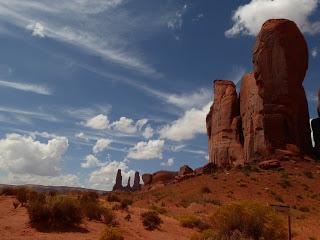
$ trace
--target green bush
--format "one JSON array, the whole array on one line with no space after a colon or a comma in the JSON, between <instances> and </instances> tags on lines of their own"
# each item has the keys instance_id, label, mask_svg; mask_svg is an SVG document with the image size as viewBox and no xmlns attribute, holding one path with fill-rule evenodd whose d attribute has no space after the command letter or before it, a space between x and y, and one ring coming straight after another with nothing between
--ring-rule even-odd
<instances>
[{"instance_id":1,"label":"green bush","mask_svg":"<svg viewBox=\"0 0 320 240\"><path fill-rule=\"evenodd\" d=\"M151 231L157 229L163 222L161 218L160 218L158 213L154 211L148 211L141 214L142 222L146 230L150 230Z\"/></svg>"},{"instance_id":2,"label":"green bush","mask_svg":"<svg viewBox=\"0 0 320 240\"><path fill-rule=\"evenodd\" d=\"M102 234L100 238L100 240L124 240L124 236L123 238L122 234L118 228L112 227L106 227Z\"/></svg>"},{"instance_id":3,"label":"green bush","mask_svg":"<svg viewBox=\"0 0 320 240\"><path fill-rule=\"evenodd\" d=\"M17 192L17 189L13 187L6 187L2 189L1 194L1 195L10 196L16 196Z\"/></svg>"},{"instance_id":4,"label":"green bush","mask_svg":"<svg viewBox=\"0 0 320 240\"><path fill-rule=\"evenodd\" d=\"M28 208L28 212L31 224L40 224L50 228L67 228L77 226L81 223L82 219L82 215L80 205L78 201L69 197L63 196L56 196L52 197L48 196L44 201L37 200L29 204Z\"/></svg>"},{"instance_id":5,"label":"green bush","mask_svg":"<svg viewBox=\"0 0 320 240\"><path fill-rule=\"evenodd\" d=\"M160 214L166 214L167 213L167 209L163 207L160 207L156 205L152 205L148 208L151 210L156 212Z\"/></svg>"},{"instance_id":6,"label":"green bush","mask_svg":"<svg viewBox=\"0 0 320 240\"><path fill-rule=\"evenodd\" d=\"M128 209L129 205L132 205L133 201L130 199L125 199L121 200L121 206L120 204L121 209Z\"/></svg>"},{"instance_id":7,"label":"green bush","mask_svg":"<svg viewBox=\"0 0 320 240\"><path fill-rule=\"evenodd\" d=\"M108 202L121 202L121 199L115 194L109 194L107 197Z\"/></svg>"},{"instance_id":8,"label":"green bush","mask_svg":"<svg viewBox=\"0 0 320 240\"><path fill-rule=\"evenodd\" d=\"M230 238L235 232L239 232L242 236L256 240L263 239L282 240L287 238L287 231L282 220L271 207L266 206L259 203L242 201L244 202L241 202L225 205L219 209L215 215L211 218L217 228L218 234L221 240L224 236L224 238Z\"/></svg>"},{"instance_id":9,"label":"green bush","mask_svg":"<svg viewBox=\"0 0 320 240\"><path fill-rule=\"evenodd\" d=\"M115 219L116 221L115 216L112 210L108 208L103 208L102 211L102 215L104 223L108 225L113 225L117 224L115 222Z\"/></svg>"},{"instance_id":10,"label":"green bush","mask_svg":"<svg viewBox=\"0 0 320 240\"><path fill-rule=\"evenodd\" d=\"M209 187L205 186L201 188L201 193L206 194L212 193L211 192L211 191Z\"/></svg>"}]
</instances>

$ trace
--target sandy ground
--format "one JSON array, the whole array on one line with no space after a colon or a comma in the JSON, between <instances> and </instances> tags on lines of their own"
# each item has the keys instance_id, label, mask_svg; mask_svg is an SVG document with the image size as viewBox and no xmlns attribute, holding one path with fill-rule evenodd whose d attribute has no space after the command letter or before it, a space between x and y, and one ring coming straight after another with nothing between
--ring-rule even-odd
<instances>
[{"instance_id":1,"label":"sandy ground","mask_svg":"<svg viewBox=\"0 0 320 240\"><path fill-rule=\"evenodd\" d=\"M59 240L63 239L68 240L94 240L99 238L105 226L103 223L92 221L85 221L80 228L71 232L40 232L35 229L30 227L28 223L28 215L25 207L19 207L14 210L12 203L15 198L13 197L0 197L0 240L13 240L17 239L30 240ZM126 240L138 240L142 239L157 240L162 239L183 240L190 239L190 237L194 231L190 229L183 228L179 225L178 221L171 217L161 216L164 223L161 226L159 230L152 231L148 231L143 228L140 217L141 209L132 207L128 210L131 216L130 222L124 219L128 212L122 211L116 211L117 219L120 228Z\"/></svg>"},{"instance_id":2,"label":"sandy ground","mask_svg":"<svg viewBox=\"0 0 320 240\"><path fill-rule=\"evenodd\" d=\"M165 239L172 240L187 240L196 230L181 227L176 219L178 215L192 214L209 223L209 217L214 215L220 204L226 204L239 200L252 200L272 204L289 204L292 208L291 212L293 239L298 240L320 239L320 164L289 161L283 163L284 171L243 172L238 170L224 171L217 174L197 177L150 191L131 194L118 194L122 198L133 198L134 204L129 207L130 221L125 220L126 211L115 211L120 228L126 240L140 240L144 239L153 240ZM82 240L86 239L91 240L99 239L104 227L103 223L92 221L85 221L77 231L67 232L40 232L29 226L27 212L24 207L13 208L12 202L16 198L0 196L0 240L16 239L37 240L71 239ZM148 231L143 228L139 214L152 206L163 207L167 212L160 216L164 222L159 230ZM283 178L285 174L289 185L285 187L281 185ZM200 190L204 187L208 187L212 192L204 193ZM288 217L283 215L284 220Z\"/></svg>"}]
</instances>

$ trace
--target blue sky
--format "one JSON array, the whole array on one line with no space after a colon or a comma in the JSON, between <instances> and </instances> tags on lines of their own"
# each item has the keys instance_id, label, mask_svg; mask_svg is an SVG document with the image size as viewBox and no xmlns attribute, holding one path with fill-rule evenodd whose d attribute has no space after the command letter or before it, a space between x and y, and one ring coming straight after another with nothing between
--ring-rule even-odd
<instances>
[{"instance_id":1,"label":"blue sky","mask_svg":"<svg viewBox=\"0 0 320 240\"><path fill-rule=\"evenodd\" d=\"M0 182L17 184L26 183L77 186L104 189L111 189L117 168L123 169L124 181L137 170L141 173L156 171L160 169L177 170L183 163L195 168L207 163L207 139L205 129L205 117L211 104L213 79L229 79L239 84L244 73L252 71L251 50L262 23L269 18L287 18L295 20L304 34L309 46L309 68L304 84L308 99L310 118L315 117L319 74L320 28L319 0L283 0L221 1L203 0L199 1L175 0L152 1L114 0L44 0L40 1L0 0L0 161Z\"/></svg>"}]
</instances>

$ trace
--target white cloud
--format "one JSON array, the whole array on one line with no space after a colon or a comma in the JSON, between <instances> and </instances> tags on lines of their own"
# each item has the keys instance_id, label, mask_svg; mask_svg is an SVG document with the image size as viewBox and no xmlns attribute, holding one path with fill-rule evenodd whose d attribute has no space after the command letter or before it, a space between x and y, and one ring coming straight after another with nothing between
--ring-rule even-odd
<instances>
[{"instance_id":1,"label":"white cloud","mask_svg":"<svg viewBox=\"0 0 320 240\"><path fill-rule=\"evenodd\" d=\"M103 151L110 145L112 141L109 139L102 138L97 140L95 145L93 147L93 153L96 154Z\"/></svg>"},{"instance_id":2,"label":"white cloud","mask_svg":"<svg viewBox=\"0 0 320 240\"><path fill-rule=\"evenodd\" d=\"M176 141L188 140L194 138L198 134L202 134L206 133L206 115L208 114L210 107L212 103L210 102L200 109L192 108L191 110L187 110L182 117L174 121L173 123L166 125L159 130L160 137Z\"/></svg>"},{"instance_id":3,"label":"white cloud","mask_svg":"<svg viewBox=\"0 0 320 240\"><path fill-rule=\"evenodd\" d=\"M102 114L100 114L96 116L87 120L87 123L86 121L85 126L95 129L101 130L106 129L107 129L109 125L109 121L107 116Z\"/></svg>"},{"instance_id":4,"label":"white cloud","mask_svg":"<svg viewBox=\"0 0 320 240\"><path fill-rule=\"evenodd\" d=\"M146 160L153 159L157 158L162 159L162 154L164 147L164 140L150 140L147 142L138 142L134 147L130 148L127 157L129 158L141 160Z\"/></svg>"},{"instance_id":5,"label":"white cloud","mask_svg":"<svg viewBox=\"0 0 320 240\"><path fill-rule=\"evenodd\" d=\"M318 54L318 49L316 47L312 49L311 54L313 58L316 58Z\"/></svg>"},{"instance_id":6,"label":"white cloud","mask_svg":"<svg viewBox=\"0 0 320 240\"><path fill-rule=\"evenodd\" d=\"M317 9L319 2L318 0L251 0L248 4L242 5L233 13L232 19L234 23L231 29L227 30L225 34L228 38L238 34L252 35L256 35L259 31L262 25L266 20L274 18L284 18L289 19L295 21L302 31L313 34L320 32L320 21L312 22L308 19L315 11Z\"/></svg>"},{"instance_id":7,"label":"white cloud","mask_svg":"<svg viewBox=\"0 0 320 240\"><path fill-rule=\"evenodd\" d=\"M139 120L135 123L134 124L134 120L131 119L126 117L122 117L117 121L116 121L109 125L112 129L121 133L130 134L134 134L141 130L145 125L148 121L147 119L143 119Z\"/></svg>"},{"instance_id":8,"label":"white cloud","mask_svg":"<svg viewBox=\"0 0 320 240\"><path fill-rule=\"evenodd\" d=\"M45 36L44 30L44 26L40 23L38 22L34 22L36 23L31 23L27 25L27 29L31 31L32 31L32 35L36 37L44 38Z\"/></svg>"},{"instance_id":9,"label":"white cloud","mask_svg":"<svg viewBox=\"0 0 320 240\"><path fill-rule=\"evenodd\" d=\"M144 129L144 130L142 134L143 137L147 139L149 139L154 135L154 131L152 127L149 125Z\"/></svg>"},{"instance_id":10,"label":"white cloud","mask_svg":"<svg viewBox=\"0 0 320 240\"><path fill-rule=\"evenodd\" d=\"M166 162L162 162L161 165L162 166L169 167L173 166L174 162L174 159L173 158L169 158Z\"/></svg>"},{"instance_id":11,"label":"white cloud","mask_svg":"<svg viewBox=\"0 0 320 240\"><path fill-rule=\"evenodd\" d=\"M79 139L84 139L82 140L88 141L89 140L88 136L87 136L82 132L75 134L75 137Z\"/></svg>"},{"instance_id":12,"label":"white cloud","mask_svg":"<svg viewBox=\"0 0 320 240\"><path fill-rule=\"evenodd\" d=\"M25 136L12 133L6 135L5 138L0 139L0 168L15 174L28 174L46 176L54 176L58 175L60 170L59 167L61 159L64 154L67 150L69 145L68 143L68 139L64 137L56 137L51 139L46 143L42 143L30 136Z\"/></svg>"},{"instance_id":13,"label":"white cloud","mask_svg":"<svg viewBox=\"0 0 320 240\"><path fill-rule=\"evenodd\" d=\"M81 163L81 167L84 168L93 168L99 166L101 163L100 162L94 155L90 154L91 155L87 155L85 158L85 162L83 163Z\"/></svg>"},{"instance_id":14,"label":"white cloud","mask_svg":"<svg viewBox=\"0 0 320 240\"><path fill-rule=\"evenodd\" d=\"M118 169L122 169L122 175L123 179L122 180L123 184L126 184L128 178L130 175L133 179L134 174L134 170L129 170L129 168L126 162L122 161L120 162L116 161L112 161L107 164L99 169L95 171L94 171L90 174L89 183L92 187L100 189L109 190L111 190L113 185L115 182L115 180Z\"/></svg>"},{"instance_id":15,"label":"white cloud","mask_svg":"<svg viewBox=\"0 0 320 240\"><path fill-rule=\"evenodd\" d=\"M51 95L52 93L50 89L44 86L32 84L17 82L6 81L0 80L0 86L11 88L23 91L35 93L45 95Z\"/></svg>"},{"instance_id":16,"label":"white cloud","mask_svg":"<svg viewBox=\"0 0 320 240\"><path fill-rule=\"evenodd\" d=\"M12 114L16 116L16 117L23 116L32 118L37 119L44 120L52 122L57 122L60 120L55 117L55 116L45 113L43 113L39 111L35 112L36 111L30 111L24 110L8 107L1 107L0 105L0 112L5 112L8 114Z\"/></svg>"}]
</instances>

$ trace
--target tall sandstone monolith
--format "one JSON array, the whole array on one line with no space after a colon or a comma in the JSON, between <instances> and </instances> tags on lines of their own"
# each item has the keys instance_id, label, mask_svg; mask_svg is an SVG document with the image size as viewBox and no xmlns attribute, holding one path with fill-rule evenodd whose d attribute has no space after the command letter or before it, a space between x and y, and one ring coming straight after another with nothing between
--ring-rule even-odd
<instances>
[{"instance_id":1,"label":"tall sandstone monolith","mask_svg":"<svg viewBox=\"0 0 320 240\"><path fill-rule=\"evenodd\" d=\"M272 19L264 23L255 43L253 51L253 63L254 69L253 73L246 74L242 79L239 97L237 95L235 85L230 81L214 81L214 102L207 117L207 129L209 140L209 160L218 166L243 164L264 159L274 154L277 149L285 149L287 144L296 145L303 154L310 153L312 149L310 134L308 106L307 101L302 83L308 67L308 51L305 39L294 22L283 19Z\"/></svg>"},{"instance_id":2,"label":"tall sandstone monolith","mask_svg":"<svg viewBox=\"0 0 320 240\"><path fill-rule=\"evenodd\" d=\"M113 187L113 191L123 191L124 189L122 185L122 178L121 169L118 169L116 177L115 183Z\"/></svg>"}]
</instances>

